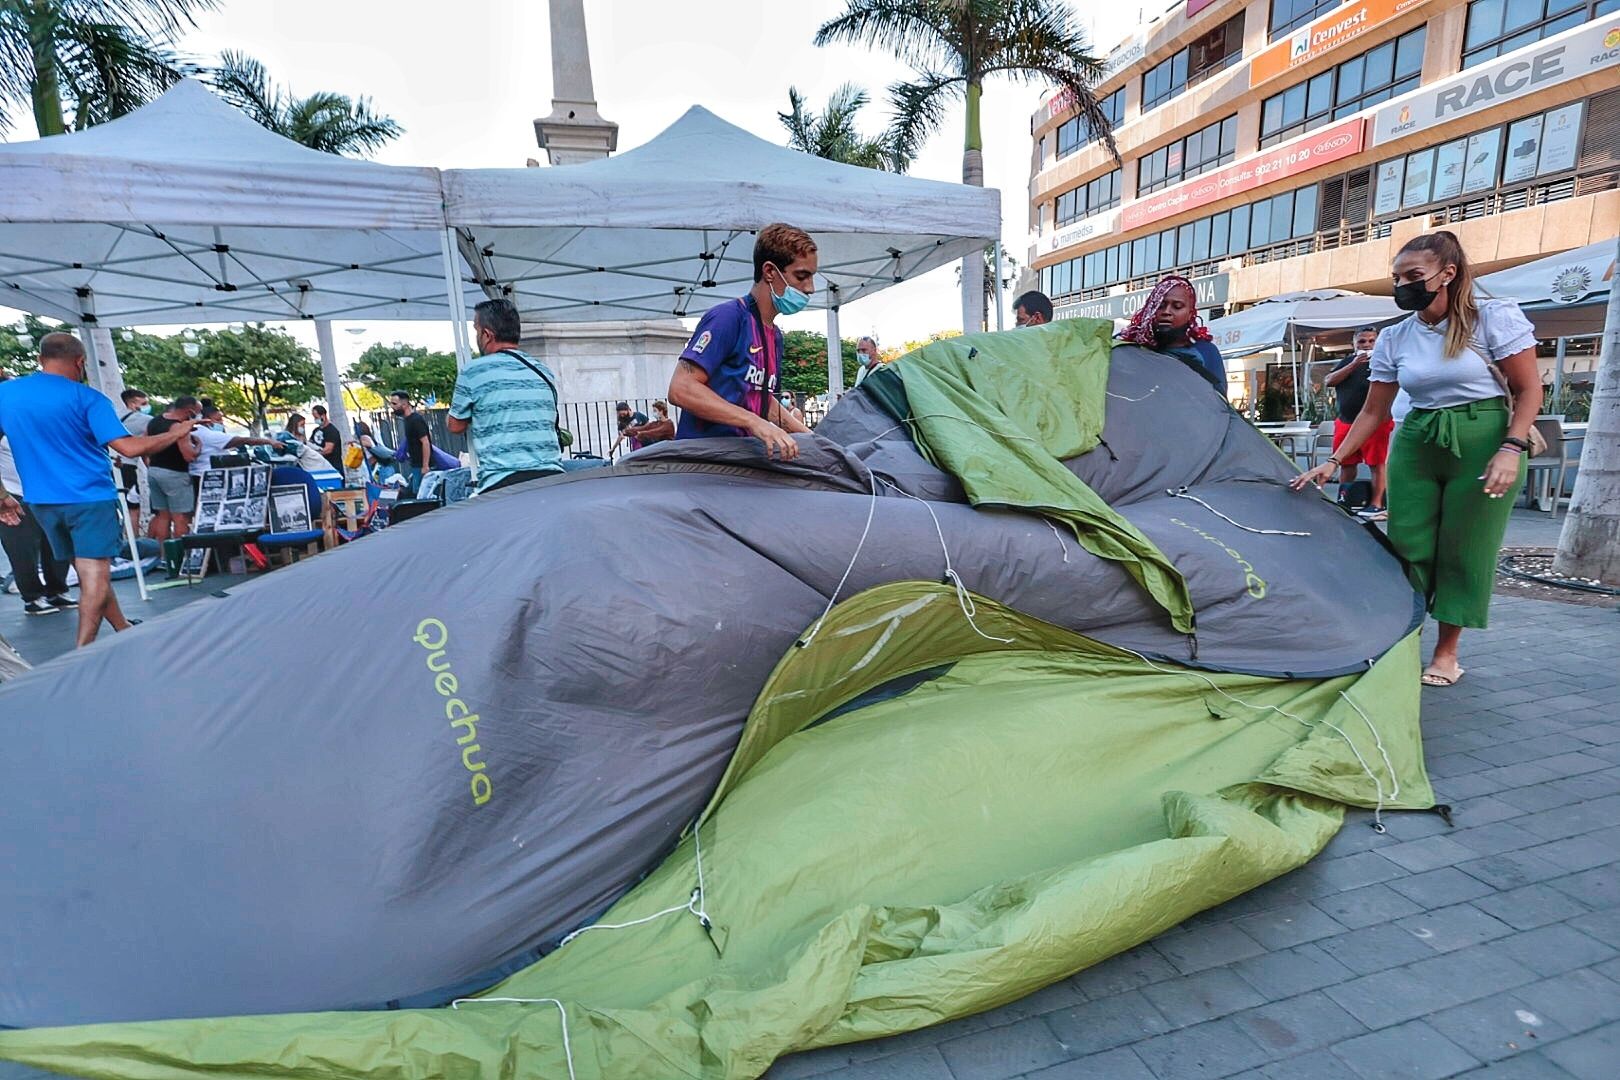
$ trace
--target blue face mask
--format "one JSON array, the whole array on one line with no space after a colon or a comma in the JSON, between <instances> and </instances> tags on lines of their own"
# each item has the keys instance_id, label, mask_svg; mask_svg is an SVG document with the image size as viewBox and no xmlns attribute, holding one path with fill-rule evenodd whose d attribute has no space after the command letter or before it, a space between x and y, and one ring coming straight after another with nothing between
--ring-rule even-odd
<instances>
[{"instance_id":1,"label":"blue face mask","mask_svg":"<svg viewBox=\"0 0 1620 1080\"><path fill-rule=\"evenodd\" d=\"M150 415L152 411L152 407L149 403L140 407L137 411L144 415Z\"/></svg>"},{"instance_id":2,"label":"blue face mask","mask_svg":"<svg viewBox=\"0 0 1620 1080\"><path fill-rule=\"evenodd\" d=\"M772 289L771 297L777 313L783 315L791 315L801 312L809 304L809 296L786 282L784 274L784 292L779 296Z\"/></svg>"}]
</instances>

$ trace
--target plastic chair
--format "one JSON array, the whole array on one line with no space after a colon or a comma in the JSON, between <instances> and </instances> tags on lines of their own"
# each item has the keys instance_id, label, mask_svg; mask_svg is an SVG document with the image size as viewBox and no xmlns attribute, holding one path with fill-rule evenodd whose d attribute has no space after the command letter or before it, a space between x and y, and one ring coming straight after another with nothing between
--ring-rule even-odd
<instances>
[{"instance_id":1,"label":"plastic chair","mask_svg":"<svg viewBox=\"0 0 1620 1080\"><path fill-rule=\"evenodd\" d=\"M1547 441L1547 450L1541 457L1530 459L1527 465L1526 484L1525 488L1527 505L1535 495L1535 480L1538 474L1544 474L1553 478L1547 509L1555 517L1559 500L1564 497L1563 492L1566 473L1570 464L1579 464L1569 461L1561 419L1554 417L1543 417L1535 419L1534 426Z\"/></svg>"},{"instance_id":2,"label":"plastic chair","mask_svg":"<svg viewBox=\"0 0 1620 1080\"><path fill-rule=\"evenodd\" d=\"M287 532L267 532L258 536L256 542L267 554L280 550L295 562L300 553L315 554L323 537L323 529L317 528ZM301 485L305 487L311 523L318 522L321 511L321 490L314 476L302 468L277 465L272 475L272 486Z\"/></svg>"},{"instance_id":3,"label":"plastic chair","mask_svg":"<svg viewBox=\"0 0 1620 1080\"><path fill-rule=\"evenodd\" d=\"M1309 452L1309 467L1313 468L1326 460L1332 453L1333 440L1335 432L1335 421L1329 420L1318 424L1315 436Z\"/></svg>"}]
</instances>

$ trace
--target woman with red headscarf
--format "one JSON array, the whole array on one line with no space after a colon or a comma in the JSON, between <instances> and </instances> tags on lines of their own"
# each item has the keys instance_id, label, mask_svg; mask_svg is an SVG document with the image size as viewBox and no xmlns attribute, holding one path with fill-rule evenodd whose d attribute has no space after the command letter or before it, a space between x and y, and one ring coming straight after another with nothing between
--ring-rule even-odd
<instances>
[{"instance_id":1,"label":"woman with red headscarf","mask_svg":"<svg viewBox=\"0 0 1620 1080\"><path fill-rule=\"evenodd\" d=\"M1160 280L1119 336L1124 341L1140 345L1176 357L1211 383L1224 400L1226 395L1226 376L1223 361L1197 311L1195 289L1185 277L1170 275Z\"/></svg>"}]
</instances>

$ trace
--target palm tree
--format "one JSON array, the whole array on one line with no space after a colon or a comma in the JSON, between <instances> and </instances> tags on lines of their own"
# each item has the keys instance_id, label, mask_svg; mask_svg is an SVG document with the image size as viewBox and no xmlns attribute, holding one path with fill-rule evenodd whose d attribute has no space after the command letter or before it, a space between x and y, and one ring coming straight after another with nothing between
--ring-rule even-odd
<instances>
[{"instance_id":1,"label":"palm tree","mask_svg":"<svg viewBox=\"0 0 1620 1080\"><path fill-rule=\"evenodd\" d=\"M223 52L220 67L209 72L209 79L218 93L262 126L304 146L333 154L355 153L368 156L404 132L402 126L392 118L374 111L365 96L354 99L334 92L319 92L300 99L284 87L273 85L262 63L240 52Z\"/></svg>"},{"instance_id":2,"label":"palm tree","mask_svg":"<svg viewBox=\"0 0 1620 1080\"><path fill-rule=\"evenodd\" d=\"M1086 35L1065 0L845 0L846 12L820 26L814 43L859 42L891 51L914 68L916 79L894 84L889 91L895 114L891 135L897 151L913 157L923 141L943 122L948 105L960 96L966 104L963 182L983 186L980 104L985 78L999 75L1018 82L1052 84L1069 92L1093 133L1100 135L1117 158L1110 125L1091 90L1103 74L1103 62L1091 54ZM976 255L963 258L961 278L965 329L984 326L984 261Z\"/></svg>"},{"instance_id":3,"label":"palm tree","mask_svg":"<svg viewBox=\"0 0 1620 1080\"><path fill-rule=\"evenodd\" d=\"M218 0L0 0L0 124L10 124L9 106L29 102L40 138L71 130L77 130L121 116L152 99L184 75L188 67L170 47L177 34L193 24L197 13L214 8Z\"/></svg>"},{"instance_id":4,"label":"palm tree","mask_svg":"<svg viewBox=\"0 0 1620 1080\"><path fill-rule=\"evenodd\" d=\"M1553 566L1555 573L1620 584L1620 288L1612 288L1608 302L1602 347L1580 465Z\"/></svg>"},{"instance_id":5,"label":"palm tree","mask_svg":"<svg viewBox=\"0 0 1620 1080\"><path fill-rule=\"evenodd\" d=\"M889 138L870 138L862 135L856 126L856 116L869 101L867 92L847 82L832 93L825 109L819 116L805 107L805 100L796 88L789 87L790 112L777 114L789 134L788 146L830 160L884 171L903 172L911 164L911 155L899 152Z\"/></svg>"}]
</instances>

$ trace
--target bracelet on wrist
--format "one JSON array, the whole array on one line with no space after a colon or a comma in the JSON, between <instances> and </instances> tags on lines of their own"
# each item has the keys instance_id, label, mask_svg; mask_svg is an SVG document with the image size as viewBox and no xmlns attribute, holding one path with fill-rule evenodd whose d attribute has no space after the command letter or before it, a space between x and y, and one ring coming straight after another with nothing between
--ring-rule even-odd
<instances>
[{"instance_id":1,"label":"bracelet on wrist","mask_svg":"<svg viewBox=\"0 0 1620 1080\"><path fill-rule=\"evenodd\" d=\"M1527 451L1519 446L1507 443L1503 443L1499 448L1498 453L1507 452L1520 456L1524 455Z\"/></svg>"},{"instance_id":2,"label":"bracelet on wrist","mask_svg":"<svg viewBox=\"0 0 1620 1080\"><path fill-rule=\"evenodd\" d=\"M1503 438L1502 442L1504 446L1512 446L1517 448L1523 452L1528 452L1531 448L1531 444L1529 440L1516 437L1510 435Z\"/></svg>"}]
</instances>

